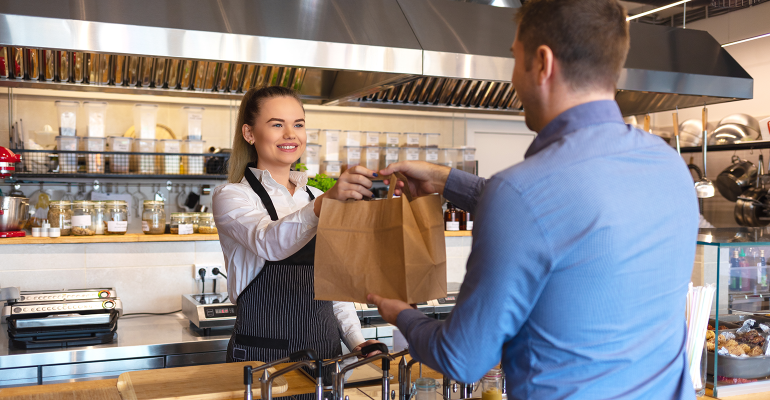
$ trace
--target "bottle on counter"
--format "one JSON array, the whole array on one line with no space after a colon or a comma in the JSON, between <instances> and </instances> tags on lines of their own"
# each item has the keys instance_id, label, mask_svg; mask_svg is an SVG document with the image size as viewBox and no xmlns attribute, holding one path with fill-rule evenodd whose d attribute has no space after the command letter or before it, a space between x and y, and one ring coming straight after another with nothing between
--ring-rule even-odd
<instances>
[{"instance_id":1,"label":"bottle on counter","mask_svg":"<svg viewBox=\"0 0 770 400\"><path fill-rule=\"evenodd\" d=\"M460 210L454 207L453 203L447 203L447 207L444 213L445 229L447 231L460 231Z\"/></svg>"},{"instance_id":2,"label":"bottle on counter","mask_svg":"<svg viewBox=\"0 0 770 400\"><path fill-rule=\"evenodd\" d=\"M761 290L765 291L768 289L767 274L767 266L765 256L765 251L760 249L760 255L758 264L758 285Z\"/></svg>"},{"instance_id":3,"label":"bottle on counter","mask_svg":"<svg viewBox=\"0 0 770 400\"><path fill-rule=\"evenodd\" d=\"M472 213L465 211L463 211L463 216L461 221L460 230L464 230L471 231L473 230L473 218Z\"/></svg>"},{"instance_id":4,"label":"bottle on counter","mask_svg":"<svg viewBox=\"0 0 770 400\"><path fill-rule=\"evenodd\" d=\"M436 400L436 391L439 386L436 380L432 378L423 378L425 377L416 379L414 386L414 400Z\"/></svg>"},{"instance_id":5,"label":"bottle on counter","mask_svg":"<svg viewBox=\"0 0 770 400\"><path fill-rule=\"evenodd\" d=\"M746 257L745 250L741 247L739 255L739 265L741 269L741 274L740 272L741 279L741 283L740 283L742 291L752 291L751 284L751 271L747 270L749 266Z\"/></svg>"},{"instance_id":6,"label":"bottle on counter","mask_svg":"<svg viewBox=\"0 0 770 400\"><path fill-rule=\"evenodd\" d=\"M740 278L740 258L738 249L734 249L732 255L730 259L730 278L729 289L732 290L737 291L741 289Z\"/></svg>"},{"instance_id":7,"label":"bottle on counter","mask_svg":"<svg viewBox=\"0 0 770 400\"><path fill-rule=\"evenodd\" d=\"M502 400L503 388L503 375L501 369L494 368L487 372L482 379L482 400Z\"/></svg>"}]
</instances>

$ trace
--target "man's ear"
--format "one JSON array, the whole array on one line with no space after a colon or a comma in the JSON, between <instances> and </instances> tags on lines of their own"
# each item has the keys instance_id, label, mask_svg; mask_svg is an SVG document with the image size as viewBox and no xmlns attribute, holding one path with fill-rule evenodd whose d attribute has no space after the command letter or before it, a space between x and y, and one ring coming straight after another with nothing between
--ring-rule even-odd
<instances>
[{"instance_id":1,"label":"man's ear","mask_svg":"<svg viewBox=\"0 0 770 400\"><path fill-rule=\"evenodd\" d=\"M545 84L552 76L554 71L554 58L553 51L547 45L541 45L536 50L533 61L533 68L535 68L538 73L537 83L541 86Z\"/></svg>"}]
</instances>

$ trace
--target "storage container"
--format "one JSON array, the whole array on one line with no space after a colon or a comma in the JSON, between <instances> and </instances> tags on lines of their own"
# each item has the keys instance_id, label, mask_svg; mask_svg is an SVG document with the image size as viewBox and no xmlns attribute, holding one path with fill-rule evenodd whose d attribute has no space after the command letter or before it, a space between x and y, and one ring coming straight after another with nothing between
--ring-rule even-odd
<instances>
[{"instance_id":1,"label":"storage container","mask_svg":"<svg viewBox=\"0 0 770 400\"><path fill-rule=\"evenodd\" d=\"M163 234L165 231L165 205L163 201L147 200L143 201L142 224L142 229L143 233L152 235L159 234Z\"/></svg>"},{"instance_id":2,"label":"storage container","mask_svg":"<svg viewBox=\"0 0 770 400\"><path fill-rule=\"evenodd\" d=\"M342 135L340 143L344 146L361 146L362 142L361 138L362 134L361 131L346 130L342 132Z\"/></svg>"},{"instance_id":3,"label":"storage container","mask_svg":"<svg viewBox=\"0 0 770 400\"><path fill-rule=\"evenodd\" d=\"M477 174L476 168L476 164L475 153L476 149L471 147L463 147L458 150L460 160L457 162L462 161L462 171L468 172L472 174Z\"/></svg>"},{"instance_id":4,"label":"storage container","mask_svg":"<svg viewBox=\"0 0 770 400\"><path fill-rule=\"evenodd\" d=\"M93 228L96 235L104 235L106 230L105 226L105 222L107 218L106 213L106 206L105 201L92 201L93 205Z\"/></svg>"},{"instance_id":5,"label":"storage container","mask_svg":"<svg viewBox=\"0 0 770 400\"><path fill-rule=\"evenodd\" d=\"M80 147L82 151L99 152L98 154L85 154L86 166L86 173L96 173L100 174L104 173L105 161L105 153L104 155L106 139L102 137L85 137L80 139Z\"/></svg>"},{"instance_id":6,"label":"storage container","mask_svg":"<svg viewBox=\"0 0 770 400\"><path fill-rule=\"evenodd\" d=\"M381 156L380 169L385 169L389 165L393 163L398 162L399 158L399 148L395 147L386 147L381 148Z\"/></svg>"},{"instance_id":7,"label":"storage container","mask_svg":"<svg viewBox=\"0 0 770 400\"><path fill-rule=\"evenodd\" d=\"M183 107L183 111L186 115L184 132L186 132L186 138L189 140L195 140L199 141L202 140L202 120L204 108L202 107Z\"/></svg>"},{"instance_id":8,"label":"storage container","mask_svg":"<svg viewBox=\"0 0 770 400\"><path fill-rule=\"evenodd\" d=\"M104 232L108 235L123 235L127 232L128 220L128 210L126 201L118 200L110 200L104 202L105 207L104 216Z\"/></svg>"},{"instance_id":9,"label":"storage container","mask_svg":"<svg viewBox=\"0 0 770 400\"><path fill-rule=\"evenodd\" d=\"M133 111L134 127L135 133L134 137L142 139L155 139L156 135L155 134L158 108L158 105L146 104L135 104Z\"/></svg>"},{"instance_id":10,"label":"storage container","mask_svg":"<svg viewBox=\"0 0 770 400\"><path fill-rule=\"evenodd\" d=\"M383 133L384 139L383 141L385 146L401 147L402 134L398 132L385 132Z\"/></svg>"},{"instance_id":11,"label":"storage container","mask_svg":"<svg viewBox=\"0 0 770 400\"><path fill-rule=\"evenodd\" d=\"M181 157L178 153L182 152L181 151L181 140L175 139L161 139L156 142L156 153L177 153L176 155L158 155L158 174L168 174L173 175L181 173L180 167Z\"/></svg>"},{"instance_id":12,"label":"storage container","mask_svg":"<svg viewBox=\"0 0 770 400\"><path fill-rule=\"evenodd\" d=\"M199 175L204 174L204 156L184 156L182 160L185 169L185 173L191 175ZM204 154L205 142L201 140L191 140L190 139L182 141L181 153L196 154Z\"/></svg>"},{"instance_id":13,"label":"storage container","mask_svg":"<svg viewBox=\"0 0 770 400\"><path fill-rule=\"evenodd\" d=\"M189 214L185 213L172 213L170 219L170 233L182 235L194 233L193 228L192 220Z\"/></svg>"},{"instance_id":14,"label":"storage container","mask_svg":"<svg viewBox=\"0 0 770 400\"><path fill-rule=\"evenodd\" d=\"M76 124L79 102L75 101L55 101L55 105L57 109L57 113L59 118L59 134L62 136L76 136L76 130L77 126Z\"/></svg>"},{"instance_id":15,"label":"storage container","mask_svg":"<svg viewBox=\"0 0 770 400\"><path fill-rule=\"evenodd\" d=\"M455 168L457 164L456 160L458 157L457 153L458 153L457 149L451 148L439 148L438 155L438 164L440 165L447 166L451 168Z\"/></svg>"},{"instance_id":16,"label":"storage container","mask_svg":"<svg viewBox=\"0 0 770 400\"><path fill-rule=\"evenodd\" d=\"M438 147L423 147L421 150L420 160L432 163L438 163L439 151Z\"/></svg>"},{"instance_id":17,"label":"storage container","mask_svg":"<svg viewBox=\"0 0 770 400\"><path fill-rule=\"evenodd\" d=\"M320 141L319 134L320 134L319 129L307 129L306 132L306 138L307 136L306 143L309 144L320 144L319 139Z\"/></svg>"},{"instance_id":18,"label":"storage container","mask_svg":"<svg viewBox=\"0 0 770 400\"><path fill-rule=\"evenodd\" d=\"M131 155L131 171L141 174L155 174L155 154L142 154L140 155ZM133 140L133 152L146 153L155 153L156 149L156 139L143 139L139 138Z\"/></svg>"},{"instance_id":19,"label":"storage container","mask_svg":"<svg viewBox=\"0 0 770 400\"><path fill-rule=\"evenodd\" d=\"M95 230L93 224L93 211L94 213L93 203L90 201L80 200L82 201L74 201L72 205L72 215L71 222L72 228L71 233L75 236L91 236L95 234Z\"/></svg>"},{"instance_id":20,"label":"storage container","mask_svg":"<svg viewBox=\"0 0 770 400\"><path fill-rule=\"evenodd\" d=\"M74 153L67 153L71 151L77 151L79 148L79 142L80 138L76 136L56 136L57 149L59 150L59 173L78 173L78 154Z\"/></svg>"},{"instance_id":21,"label":"storage container","mask_svg":"<svg viewBox=\"0 0 770 400\"><path fill-rule=\"evenodd\" d=\"M399 155L399 161L418 161L420 156L420 147L401 147Z\"/></svg>"},{"instance_id":22,"label":"storage container","mask_svg":"<svg viewBox=\"0 0 770 400\"><path fill-rule=\"evenodd\" d=\"M60 228L60 236L67 236L71 234L72 202L63 200L61 201L50 201L48 215L48 220L52 228Z\"/></svg>"},{"instance_id":23,"label":"storage container","mask_svg":"<svg viewBox=\"0 0 770 400\"><path fill-rule=\"evenodd\" d=\"M322 146L318 144L313 144L307 143L305 151L301 157L300 162L304 164L307 169L307 173L308 177L314 177L320 172L321 156L321 152Z\"/></svg>"},{"instance_id":24,"label":"storage container","mask_svg":"<svg viewBox=\"0 0 770 400\"><path fill-rule=\"evenodd\" d=\"M341 173L342 162L338 161L323 161L322 164L323 170L322 168L322 173L332 178L338 178Z\"/></svg>"},{"instance_id":25,"label":"storage container","mask_svg":"<svg viewBox=\"0 0 770 400\"><path fill-rule=\"evenodd\" d=\"M111 136L107 138L108 150L113 154L109 154L110 166L110 173L127 174L129 171L129 154L114 154L118 153L132 152L132 147L133 139L128 137L118 136Z\"/></svg>"},{"instance_id":26,"label":"storage container","mask_svg":"<svg viewBox=\"0 0 770 400\"><path fill-rule=\"evenodd\" d=\"M198 233L199 227L199 218L201 213L199 212L190 212L192 213L187 213L193 226L193 233Z\"/></svg>"},{"instance_id":27,"label":"storage container","mask_svg":"<svg viewBox=\"0 0 770 400\"><path fill-rule=\"evenodd\" d=\"M421 136L423 136L419 133L409 132L405 132L407 133L404 133L405 140L404 145L408 147L419 147L421 144Z\"/></svg>"},{"instance_id":28,"label":"storage container","mask_svg":"<svg viewBox=\"0 0 770 400\"><path fill-rule=\"evenodd\" d=\"M380 162L380 146L366 146L365 149L365 162L361 162L363 163L367 169L374 171L378 171Z\"/></svg>"},{"instance_id":29,"label":"storage container","mask_svg":"<svg viewBox=\"0 0 770 400\"><path fill-rule=\"evenodd\" d=\"M212 213L200 213L199 218L199 228L198 233L203 234L217 234L218 232L217 228L214 221Z\"/></svg>"},{"instance_id":30,"label":"storage container","mask_svg":"<svg viewBox=\"0 0 770 400\"><path fill-rule=\"evenodd\" d=\"M322 154L322 161L340 161L340 130L321 130L321 145L325 147L323 147L324 151Z\"/></svg>"},{"instance_id":31,"label":"storage container","mask_svg":"<svg viewBox=\"0 0 770 400\"><path fill-rule=\"evenodd\" d=\"M83 104L86 112L87 122L87 135L90 137L97 137L101 138L105 137L106 116L108 103L106 102L97 102L87 101Z\"/></svg>"},{"instance_id":32,"label":"storage container","mask_svg":"<svg viewBox=\"0 0 770 400\"><path fill-rule=\"evenodd\" d=\"M422 145L425 147L437 147L439 146L440 138L440 134L438 133L425 133L423 134L422 135Z\"/></svg>"},{"instance_id":33,"label":"storage container","mask_svg":"<svg viewBox=\"0 0 770 400\"><path fill-rule=\"evenodd\" d=\"M361 164L362 152L362 146L344 146L343 148L342 163L343 161L342 169L343 171L347 169Z\"/></svg>"},{"instance_id":34,"label":"storage container","mask_svg":"<svg viewBox=\"0 0 770 400\"><path fill-rule=\"evenodd\" d=\"M369 146L380 146L381 144L380 140L381 132L375 131L365 131L364 134L364 145Z\"/></svg>"}]
</instances>

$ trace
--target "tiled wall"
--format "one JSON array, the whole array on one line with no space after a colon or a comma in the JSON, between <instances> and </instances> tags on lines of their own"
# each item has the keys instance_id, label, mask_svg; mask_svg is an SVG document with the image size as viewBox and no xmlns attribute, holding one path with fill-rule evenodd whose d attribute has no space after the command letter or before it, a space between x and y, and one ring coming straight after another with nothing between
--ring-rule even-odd
<instances>
[{"instance_id":1,"label":"tiled wall","mask_svg":"<svg viewBox=\"0 0 770 400\"><path fill-rule=\"evenodd\" d=\"M181 295L200 292L201 284L193 279L193 265L200 264L225 266L219 241L184 242L109 243L26 245L0 245L0 287L16 286L24 290L48 290L96 287L114 287L124 303L124 313L143 312L166 312L181 309ZM470 251L470 237L446 238L448 282L461 282L465 272L465 262ZM218 292L226 292L226 281L220 277L217 283ZM212 291L212 281L206 283L206 291Z\"/></svg>"}]
</instances>

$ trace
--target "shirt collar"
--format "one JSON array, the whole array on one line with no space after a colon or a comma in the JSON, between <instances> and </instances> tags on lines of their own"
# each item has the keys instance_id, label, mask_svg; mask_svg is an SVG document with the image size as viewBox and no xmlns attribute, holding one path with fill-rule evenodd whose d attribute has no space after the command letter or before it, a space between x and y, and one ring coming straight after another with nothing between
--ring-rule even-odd
<instances>
[{"instance_id":1,"label":"shirt collar","mask_svg":"<svg viewBox=\"0 0 770 400\"><path fill-rule=\"evenodd\" d=\"M623 118L618 105L614 100L600 100L581 104L565 111L559 115L545 126L538 134L528 149L525 154L525 158L531 157L566 135L570 133L589 126L594 125L611 122L615 122L624 123Z\"/></svg>"},{"instance_id":2,"label":"shirt collar","mask_svg":"<svg viewBox=\"0 0 770 400\"><path fill-rule=\"evenodd\" d=\"M282 186L275 181L268 170L263 170L251 167L249 169L253 172L255 177L263 184L275 187ZM308 181L308 177L306 172L294 171L290 171L289 180L290 182L295 184L296 189L304 190L305 187ZM244 183L248 183L244 177L241 182Z\"/></svg>"}]
</instances>

